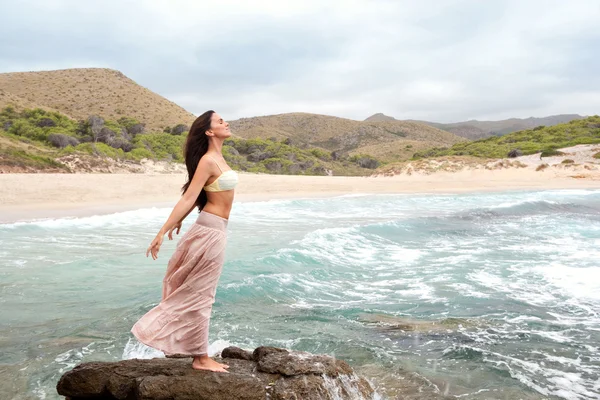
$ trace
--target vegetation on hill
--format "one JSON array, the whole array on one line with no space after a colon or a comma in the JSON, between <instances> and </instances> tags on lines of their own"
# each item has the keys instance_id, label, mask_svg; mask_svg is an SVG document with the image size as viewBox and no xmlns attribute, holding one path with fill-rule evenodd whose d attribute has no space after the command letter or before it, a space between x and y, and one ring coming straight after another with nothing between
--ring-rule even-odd
<instances>
[{"instance_id":1,"label":"vegetation on hill","mask_svg":"<svg viewBox=\"0 0 600 400\"><path fill-rule=\"evenodd\" d=\"M78 120L84 119L91 115L99 115L115 121L127 115L146 124L147 129L162 131L167 125L171 127L179 123L190 125L196 117L181 107L161 96L139 85L118 71L99 68L81 68L51 71L6 73L0 74L0 109L11 104L17 109L28 108L41 108L58 111Z\"/></svg>"},{"instance_id":2,"label":"vegetation on hill","mask_svg":"<svg viewBox=\"0 0 600 400\"><path fill-rule=\"evenodd\" d=\"M459 143L447 148L434 148L414 153L414 159L447 156L469 156L495 158L514 157L520 155L526 155L542 152L542 156L548 156L557 154L557 149L583 144L591 144L600 143L600 116L594 116L549 127L540 126L532 129L511 133L500 137L496 136L471 142Z\"/></svg>"},{"instance_id":3,"label":"vegetation on hill","mask_svg":"<svg viewBox=\"0 0 600 400\"><path fill-rule=\"evenodd\" d=\"M147 132L145 125L133 118L127 117L111 120L94 115L78 121L74 120L59 112L40 109L26 109L19 111L9 106L0 111L0 165L28 168L36 170L56 170L67 169L60 161L61 157L72 155L88 157L110 158L115 160L137 162L144 158L156 160L183 162L182 150L187 136L188 127L184 124L164 128L162 132ZM231 138L224 143L223 155L234 169L251 172L324 175L330 173L338 175L364 175L380 165L379 161L368 155L349 156L311 147L300 148L293 145L288 140Z\"/></svg>"},{"instance_id":4,"label":"vegetation on hill","mask_svg":"<svg viewBox=\"0 0 600 400\"><path fill-rule=\"evenodd\" d=\"M450 132L462 137L472 140L482 139L492 136L501 136L510 133L533 128L539 126L551 126L572 121L585 118L576 114L562 114L539 118L532 117L523 119L514 118L496 121L482 121L474 120L452 123L440 123L414 120L413 122L417 122ZM377 113L365 119L365 121L375 122L386 121L398 121L394 118L381 113Z\"/></svg>"},{"instance_id":5,"label":"vegetation on hill","mask_svg":"<svg viewBox=\"0 0 600 400\"><path fill-rule=\"evenodd\" d=\"M461 122L444 124L440 123L421 121L425 124L450 132L462 137L472 140L480 139L495 136L500 136L519 131L531 129L538 126L551 126L572 121L585 118L576 114L563 114L539 118L532 117L523 119L513 118L496 121L483 121L473 120Z\"/></svg>"},{"instance_id":6,"label":"vegetation on hill","mask_svg":"<svg viewBox=\"0 0 600 400\"><path fill-rule=\"evenodd\" d=\"M465 140L450 133L418 123L401 121L364 122L329 116L304 113L289 113L285 114L240 119L230 122L232 131L244 138L274 138L278 140L288 140L293 144L299 146L315 146L339 154L346 154L350 156L368 154L385 162L407 159L411 157L415 150L443 145L451 145Z\"/></svg>"}]
</instances>

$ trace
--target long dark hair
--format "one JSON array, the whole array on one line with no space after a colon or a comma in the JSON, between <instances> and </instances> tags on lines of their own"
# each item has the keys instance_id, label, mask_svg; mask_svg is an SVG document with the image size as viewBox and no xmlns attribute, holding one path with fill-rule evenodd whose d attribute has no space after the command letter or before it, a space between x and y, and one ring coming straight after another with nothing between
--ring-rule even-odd
<instances>
[{"instance_id":1,"label":"long dark hair","mask_svg":"<svg viewBox=\"0 0 600 400\"><path fill-rule=\"evenodd\" d=\"M184 156L188 174L187 182L182 186L182 192L185 193L189 187L197 168L199 162L202 157L207 152L209 143L208 137L205 133L211 128L211 119L215 111L209 110L198 117L193 123L188 134L184 150ZM196 200L195 204L200 212L207 203L207 197L206 192L202 189Z\"/></svg>"}]
</instances>

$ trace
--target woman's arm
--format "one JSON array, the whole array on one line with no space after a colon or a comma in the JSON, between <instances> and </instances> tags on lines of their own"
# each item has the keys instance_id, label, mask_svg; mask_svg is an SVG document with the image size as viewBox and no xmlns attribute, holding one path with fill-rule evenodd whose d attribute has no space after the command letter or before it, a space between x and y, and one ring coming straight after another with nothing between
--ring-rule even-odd
<instances>
[{"instance_id":1,"label":"woman's arm","mask_svg":"<svg viewBox=\"0 0 600 400\"><path fill-rule=\"evenodd\" d=\"M168 231L167 236L169 240L173 240L173 236L172 235L175 230L177 235L180 233L180 228L181 230L183 220L188 216L195 207L196 205L194 204L179 222Z\"/></svg>"},{"instance_id":2,"label":"woman's arm","mask_svg":"<svg viewBox=\"0 0 600 400\"><path fill-rule=\"evenodd\" d=\"M210 159L203 157L200 161L191 182L187 190L182 196L175 206L167 220L147 250L146 255L152 254L153 259L156 259L165 234L171 230L184 218L190 213L202 188L213 173L214 166Z\"/></svg>"},{"instance_id":3,"label":"woman's arm","mask_svg":"<svg viewBox=\"0 0 600 400\"><path fill-rule=\"evenodd\" d=\"M184 218L188 218L187 217L192 211L195 207L195 205L196 207L195 202L192 206L186 213L179 221L179 223L184 222L182 221L186 219Z\"/></svg>"}]
</instances>

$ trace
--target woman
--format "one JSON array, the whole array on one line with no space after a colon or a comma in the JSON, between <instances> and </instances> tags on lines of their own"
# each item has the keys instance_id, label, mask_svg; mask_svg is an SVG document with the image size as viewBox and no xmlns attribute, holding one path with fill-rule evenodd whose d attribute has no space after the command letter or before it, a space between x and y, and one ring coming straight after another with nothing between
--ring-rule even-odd
<instances>
[{"instance_id":1,"label":"woman","mask_svg":"<svg viewBox=\"0 0 600 400\"><path fill-rule=\"evenodd\" d=\"M222 155L223 140L231 136L229 125L214 111L210 110L198 117L193 123L188 135L184 153L189 178L182 188L183 194L165 223L147 249L146 256L150 253L155 261L166 232L171 241L173 230L178 234L183 220L197 206L200 212L196 221L180 240L173 255L169 261L163 284L162 301L141 318L130 330L140 342L162 351L167 355L179 354L193 356L192 368L225 373L228 366L215 361L207 356L209 322L217 285L224 261L226 241L226 228L234 196L234 189L238 181L238 175L228 167Z\"/></svg>"}]
</instances>

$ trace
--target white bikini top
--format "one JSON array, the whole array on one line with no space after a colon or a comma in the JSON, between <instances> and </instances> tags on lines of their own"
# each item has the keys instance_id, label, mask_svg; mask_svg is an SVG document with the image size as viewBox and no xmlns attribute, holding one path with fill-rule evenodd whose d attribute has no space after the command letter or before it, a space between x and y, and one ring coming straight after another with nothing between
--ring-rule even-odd
<instances>
[{"instance_id":1,"label":"white bikini top","mask_svg":"<svg viewBox=\"0 0 600 400\"><path fill-rule=\"evenodd\" d=\"M217 162L213 157L209 156L216 163L218 167L222 174L214 181L210 184L203 187L204 190L208 192L217 192L233 190L237 185L239 180L238 175L234 170L230 170L223 172L221 168Z\"/></svg>"}]
</instances>

